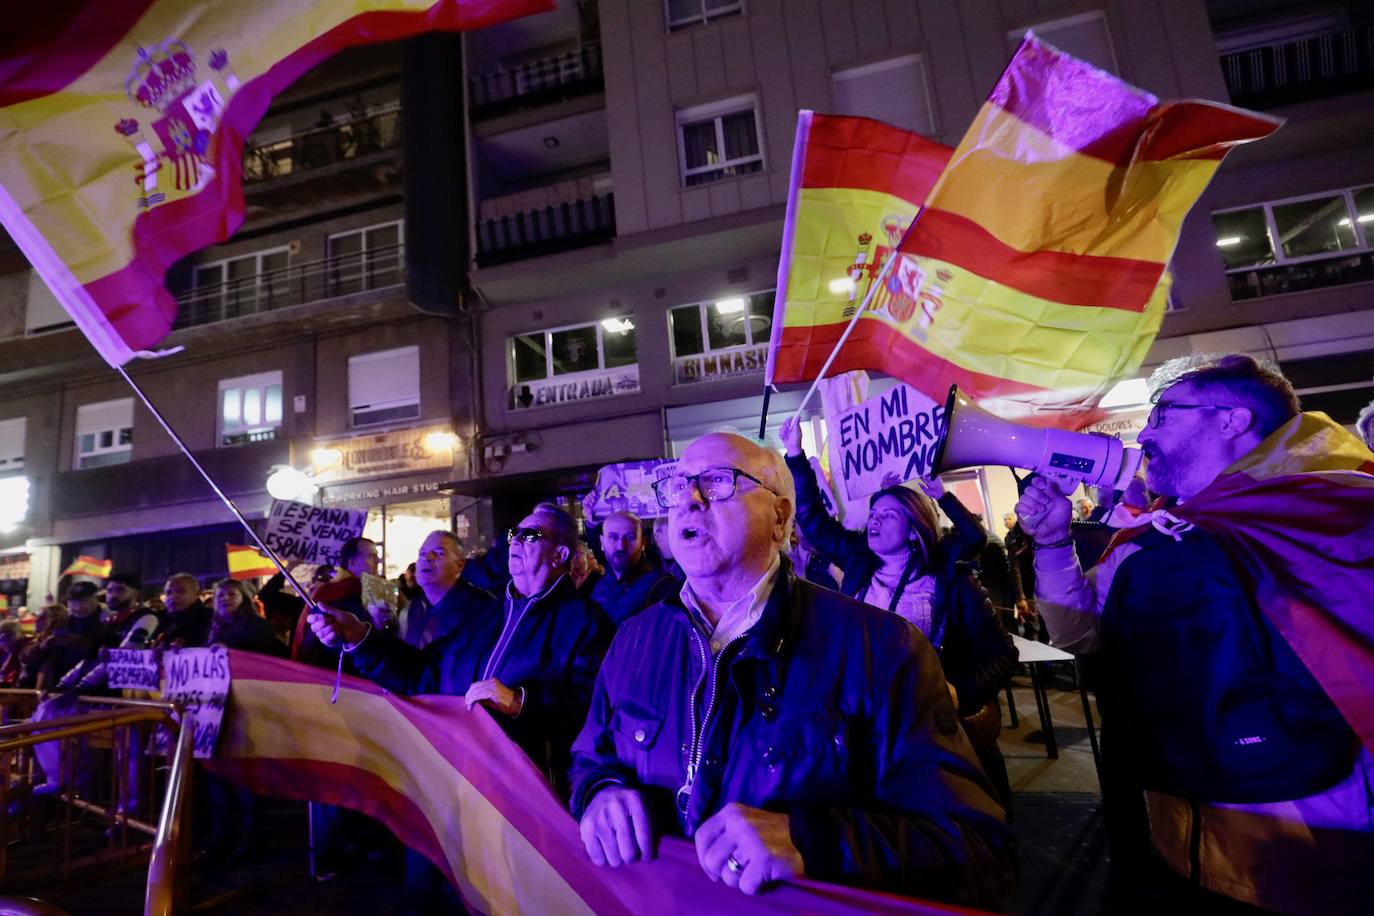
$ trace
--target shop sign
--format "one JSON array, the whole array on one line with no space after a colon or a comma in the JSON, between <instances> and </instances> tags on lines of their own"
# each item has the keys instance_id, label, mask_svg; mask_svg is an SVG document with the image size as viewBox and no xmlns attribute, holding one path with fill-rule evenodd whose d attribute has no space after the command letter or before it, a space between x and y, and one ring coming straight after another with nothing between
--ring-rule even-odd
<instances>
[{"instance_id":1,"label":"shop sign","mask_svg":"<svg viewBox=\"0 0 1374 916\"><path fill-rule=\"evenodd\" d=\"M511 405L513 410L518 410L575 403L635 393L640 391L639 371L636 365L580 374L575 378L557 378L521 383L511 389Z\"/></svg>"},{"instance_id":2,"label":"shop sign","mask_svg":"<svg viewBox=\"0 0 1374 916\"><path fill-rule=\"evenodd\" d=\"M762 372L767 362L767 346L759 346L750 348L678 358L675 363L675 376L677 384L683 384L742 376Z\"/></svg>"},{"instance_id":3,"label":"shop sign","mask_svg":"<svg viewBox=\"0 0 1374 916\"><path fill-rule=\"evenodd\" d=\"M313 478L318 484L396 475L436 469L450 469L454 463L452 429L447 423L378 433L319 443L312 457L314 468Z\"/></svg>"},{"instance_id":4,"label":"shop sign","mask_svg":"<svg viewBox=\"0 0 1374 916\"><path fill-rule=\"evenodd\" d=\"M328 487L322 491L321 502L326 507L348 506L353 507L368 507L431 498L441 495L441 486L450 474L429 477Z\"/></svg>"}]
</instances>

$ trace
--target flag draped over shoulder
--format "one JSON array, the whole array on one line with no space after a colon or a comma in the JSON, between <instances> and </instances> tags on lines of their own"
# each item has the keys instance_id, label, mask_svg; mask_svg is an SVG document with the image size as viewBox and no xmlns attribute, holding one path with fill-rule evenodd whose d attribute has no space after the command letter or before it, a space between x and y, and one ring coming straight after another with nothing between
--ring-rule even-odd
<instances>
[{"instance_id":1,"label":"flag draped over shoulder","mask_svg":"<svg viewBox=\"0 0 1374 916\"><path fill-rule=\"evenodd\" d=\"M231 578L241 580L253 579L262 576L275 574L278 570L274 563L255 547L226 544L228 570Z\"/></svg>"},{"instance_id":2,"label":"flag draped over shoulder","mask_svg":"<svg viewBox=\"0 0 1374 916\"><path fill-rule=\"evenodd\" d=\"M1374 454L1356 437L1321 412L1301 413L1225 472L1199 494L1169 512L1177 518L1192 523L1214 537L1232 561L1255 602L1317 680L1368 750L1374 752L1374 618L1369 599L1374 592Z\"/></svg>"},{"instance_id":3,"label":"flag draped over shoulder","mask_svg":"<svg viewBox=\"0 0 1374 916\"><path fill-rule=\"evenodd\" d=\"M1280 121L1201 100L1165 103L1028 35L952 156L899 245L900 257L830 370L869 368L887 371L934 397L943 397L951 382L1000 416L1075 429L1095 420L1094 405L1115 381L1137 370L1160 326L1171 282L1166 271L1183 220L1232 146L1269 135ZM789 284L774 331L780 342L777 382L812 378L847 324L841 307L792 310L794 293ZM799 230L788 250L794 259L807 240ZM788 340L820 348L787 355Z\"/></svg>"},{"instance_id":4,"label":"flag draped over shoulder","mask_svg":"<svg viewBox=\"0 0 1374 916\"><path fill-rule=\"evenodd\" d=\"M327 57L349 46L400 39L426 31L470 29L553 8L552 0L239 0L231 3L186 3L179 0L90 1L72 13L70 4L29 4L9 21L0 52L0 220L54 294L107 362L118 367L159 342L173 326L177 305L162 283L168 266L192 252L230 237L245 216L240 173L244 142L277 93Z\"/></svg>"},{"instance_id":5,"label":"flag draped over shoulder","mask_svg":"<svg viewBox=\"0 0 1374 916\"><path fill-rule=\"evenodd\" d=\"M337 705L330 702L333 674L296 663L230 650L231 696L212 770L254 791L351 807L383 820L404 843L426 855L458 886L469 907L484 913L582 913L613 914L695 912L840 914L858 912L947 913L964 911L903 898L802 880L751 898L708 878L701 869L690 841L664 837L656 861L614 869L594 866L587 857L577 825L533 765L484 710L468 712L462 697L398 697L362 679L345 677Z\"/></svg>"}]
</instances>

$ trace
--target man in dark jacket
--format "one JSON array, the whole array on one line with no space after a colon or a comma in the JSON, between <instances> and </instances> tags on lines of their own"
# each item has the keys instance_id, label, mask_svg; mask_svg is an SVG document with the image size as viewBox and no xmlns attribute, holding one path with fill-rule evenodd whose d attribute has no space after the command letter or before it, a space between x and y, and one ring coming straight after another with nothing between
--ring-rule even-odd
<instances>
[{"instance_id":1,"label":"man in dark jacket","mask_svg":"<svg viewBox=\"0 0 1374 916\"><path fill-rule=\"evenodd\" d=\"M192 648L205 646L213 618L213 611L200 600L200 588L198 578L188 573L175 573L167 579L163 594L165 612L162 625L154 637L154 643L161 648Z\"/></svg>"},{"instance_id":2,"label":"man in dark jacket","mask_svg":"<svg viewBox=\"0 0 1374 916\"><path fill-rule=\"evenodd\" d=\"M601 527L600 538L608 569L592 589L591 597L617 626L645 608L658 603L677 587L677 580L651 564L645 554L646 541L641 520L629 511L620 511L609 516Z\"/></svg>"},{"instance_id":3,"label":"man in dark jacket","mask_svg":"<svg viewBox=\"0 0 1374 916\"><path fill-rule=\"evenodd\" d=\"M705 873L752 894L771 881L807 876L998 909L1010 888L1013 860L1010 836L957 719L937 658L926 639L902 620L793 578L779 557L789 540L795 501L791 477L777 455L734 434L714 433L692 443L674 474L655 484L660 501L669 511L674 554L688 575L679 598L648 609L622 625L602 667L585 727L574 745L572 808L592 862L616 866L653 857L655 834L672 829L693 838Z\"/></svg>"}]
</instances>

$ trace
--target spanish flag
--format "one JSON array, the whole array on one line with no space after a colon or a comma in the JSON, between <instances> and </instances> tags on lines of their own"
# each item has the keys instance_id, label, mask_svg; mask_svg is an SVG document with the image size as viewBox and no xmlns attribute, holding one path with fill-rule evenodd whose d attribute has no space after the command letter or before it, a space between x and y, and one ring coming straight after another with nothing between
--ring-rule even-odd
<instances>
[{"instance_id":1,"label":"spanish flag","mask_svg":"<svg viewBox=\"0 0 1374 916\"><path fill-rule=\"evenodd\" d=\"M1171 280L1166 271L1183 220L1231 148L1274 132L1280 121L1207 101L1165 103L1028 35L931 190L899 241L859 259L865 236L841 237L811 208L813 161L828 151L803 147L799 200L791 201L785 238L786 288L774 326L776 358L772 381L813 379L846 327L846 302L825 294L853 276L858 300L877 282L893 249L900 252L829 372L879 368L938 398L953 383L1002 416L1074 429L1094 420L1095 405L1115 381L1137 370L1162 322ZM849 170L833 170L846 189L886 190L893 180L881 169L891 158L870 156L871 173L858 168L868 150L855 143L842 150Z\"/></svg>"},{"instance_id":2,"label":"spanish flag","mask_svg":"<svg viewBox=\"0 0 1374 916\"><path fill-rule=\"evenodd\" d=\"M231 684L228 708L210 770L255 792L340 805L367 813L385 823L403 843L429 857L459 890L469 909L486 914L634 914L664 911L664 900L676 901L675 911L752 914L957 913L957 908L801 879L750 897L704 875L690 840L662 837L656 860L615 869L592 865L580 837L579 827L533 764L481 707L469 711L460 696L399 697L359 677L343 676L337 704L330 702L335 674L297 663L230 649Z\"/></svg>"},{"instance_id":3,"label":"spanish flag","mask_svg":"<svg viewBox=\"0 0 1374 916\"><path fill-rule=\"evenodd\" d=\"M226 544L227 560L230 579L247 580L275 574L278 570L274 563L254 547Z\"/></svg>"},{"instance_id":4,"label":"spanish flag","mask_svg":"<svg viewBox=\"0 0 1374 916\"><path fill-rule=\"evenodd\" d=\"M112 569L112 560L80 555L64 570L61 575L78 575L102 579L109 576Z\"/></svg>"},{"instance_id":5,"label":"spanish flag","mask_svg":"<svg viewBox=\"0 0 1374 916\"><path fill-rule=\"evenodd\" d=\"M396 40L427 31L477 28L553 7L551 0L248 0L190 3L181 0L125 0L106 2L29 4L7 20L0 58L0 221L99 353L116 368L158 343L173 326L177 304L162 282L168 267L188 254L228 238L244 219L241 167L244 142L276 94L330 55L352 45Z\"/></svg>"}]
</instances>

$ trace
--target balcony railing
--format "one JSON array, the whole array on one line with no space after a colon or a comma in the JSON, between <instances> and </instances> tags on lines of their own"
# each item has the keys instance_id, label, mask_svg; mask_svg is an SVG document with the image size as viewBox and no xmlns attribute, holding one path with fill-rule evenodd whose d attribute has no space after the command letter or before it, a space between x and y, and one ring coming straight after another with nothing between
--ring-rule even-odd
<instances>
[{"instance_id":1,"label":"balcony railing","mask_svg":"<svg viewBox=\"0 0 1374 916\"><path fill-rule=\"evenodd\" d=\"M577 248L608 241L615 237L614 193L608 192L511 214L480 220L477 224L477 263L484 267Z\"/></svg>"},{"instance_id":2,"label":"balcony railing","mask_svg":"<svg viewBox=\"0 0 1374 916\"><path fill-rule=\"evenodd\" d=\"M282 139L245 146L243 157L243 179L246 184L309 171L396 147L401 143L401 108L396 107L354 118L344 123L323 126Z\"/></svg>"},{"instance_id":3,"label":"balcony railing","mask_svg":"<svg viewBox=\"0 0 1374 916\"><path fill-rule=\"evenodd\" d=\"M532 107L598 91L604 87L601 45L593 41L576 50L482 75L470 80L470 113L475 120L526 107Z\"/></svg>"},{"instance_id":4,"label":"balcony railing","mask_svg":"<svg viewBox=\"0 0 1374 916\"><path fill-rule=\"evenodd\" d=\"M178 329L217 322L296 305L377 289L402 285L405 281L404 245L400 244L322 260L290 265L286 268L220 283L192 288L178 296L178 312L174 328Z\"/></svg>"},{"instance_id":5,"label":"balcony railing","mask_svg":"<svg viewBox=\"0 0 1374 916\"><path fill-rule=\"evenodd\" d=\"M1221 62L1231 101L1238 106L1265 109L1374 87L1374 25L1370 27L1247 50L1223 56Z\"/></svg>"}]
</instances>

